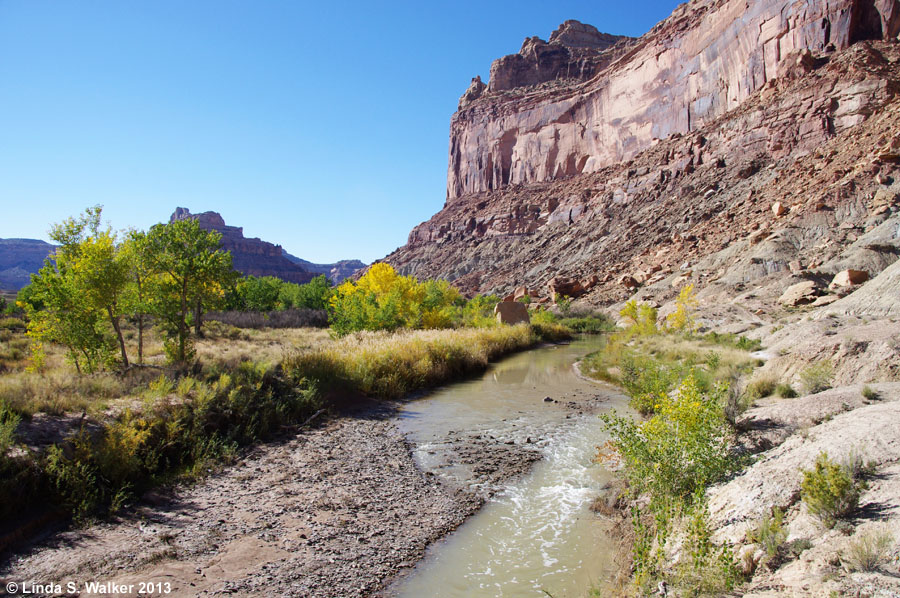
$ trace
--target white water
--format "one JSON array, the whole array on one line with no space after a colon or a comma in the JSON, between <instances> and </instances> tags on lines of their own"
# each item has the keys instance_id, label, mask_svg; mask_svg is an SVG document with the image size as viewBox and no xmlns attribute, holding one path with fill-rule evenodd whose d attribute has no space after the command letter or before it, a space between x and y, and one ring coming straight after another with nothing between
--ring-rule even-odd
<instances>
[{"instance_id":1,"label":"white water","mask_svg":"<svg viewBox=\"0 0 900 598\"><path fill-rule=\"evenodd\" d=\"M596 415L570 416L564 408L543 402L544 395L560 399L601 395L610 407L622 405L622 397L578 379L570 368L574 361L594 348L596 341L580 341L569 346L541 349L506 359L479 380L456 384L411 403L402 427L418 447L416 455L421 465L457 483L466 482L466 467L445 461L439 446L451 429L457 433L476 431L503 441L527 436L537 441L545 456L526 477L513 481L451 535L431 548L425 560L391 589L396 597L447 597L546 596L548 591L554 598L583 596L593 585L610 579L613 573L608 524L587 508L610 473L593 461L598 446L605 441L602 424Z\"/></svg>"}]
</instances>

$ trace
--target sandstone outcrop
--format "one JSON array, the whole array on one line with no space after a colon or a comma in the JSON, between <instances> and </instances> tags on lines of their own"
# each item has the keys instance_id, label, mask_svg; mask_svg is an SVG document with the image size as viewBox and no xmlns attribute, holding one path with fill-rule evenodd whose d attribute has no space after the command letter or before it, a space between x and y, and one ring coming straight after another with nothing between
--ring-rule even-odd
<instances>
[{"instance_id":1,"label":"sandstone outcrop","mask_svg":"<svg viewBox=\"0 0 900 598\"><path fill-rule=\"evenodd\" d=\"M792 307L811 303L816 300L819 293L817 284L813 281L803 281L792 285L785 290L783 294L779 297L778 302L783 305Z\"/></svg>"},{"instance_id":2,"label":"sandstone outcrop","mask_svg":"<svg viewBox=\"0 0 900 598\"><path fill-rule=\"evenodd\" d=\"M527 323L531 321L526 307L523 303L516 301L501 301L495 307L494 312L499 323L514 325L520 323Z\"/></svg>"},{"instance_id":3,"label":"sandstone outcrop","mask_svg":"<svg viewBox=\"0 0 900 598\"><path fill-rule=\"evenodd\" d=\"M844 270L835 275L835 276L829 285L829 289L834 289L848 287L866 282L870 278L867 272L859 270L847 269L849 270Z\"/></svg>"},{"instance_id":4,"label":"sandstone outcrop","mask_svg":"<svg viewBox=\"0 0 900 598\"><path fill-rule=\"evenodd\" d=\"M447 278L466 291L508 293L515 283L543 289L552 277L582 278L596 272L610 274L586 294L589 301L600 303L623 300L631 290L618 282L619 277L658 267L664 272L678 272L684 263L731 247L735 248L709 272L692 274L687 281L703 284L722 276L725 268L738 259L744 283L788 268L792 261L811 271L827 263L829 277L844 268L863 269L875 275L898 255L887 241L863 244L866 232L896 211L900 164L873 161L875 154L888 145L900 126L898 44L863 40L839 52L812 52L816 68L802 77L772 79L739 106L689 134L673 134L630 159L591 173L453 197L435 217L413 229L406 245L385 259L406 275ZM842 249L855 242L860 259L837 264ZM770 207L780 201L789 210L776 220ZM472 104L472 111L492 100L489 93ZM655 274L643 286L668 279ZM540 169L540 162L530 162L529 168Z\"/></svg>"}]
</instances>

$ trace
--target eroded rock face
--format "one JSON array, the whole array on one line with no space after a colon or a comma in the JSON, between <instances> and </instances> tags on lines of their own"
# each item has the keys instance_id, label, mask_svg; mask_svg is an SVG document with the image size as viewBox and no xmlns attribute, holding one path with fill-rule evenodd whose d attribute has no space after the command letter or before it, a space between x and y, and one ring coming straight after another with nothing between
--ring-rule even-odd
<instances>
[{"instance_id":1,"label":"eroded rock face","mask_svg":"<svg viewBox=\"0 0 900 598\"><path fill-rule=\"evenodd\" d=\"M763 30L778 24L778 62L765 67L766 80L758 89L741 83L750 63L720 64L722 55L760 38L759 21L775 3L761 2L747 13L727 0L716 3L692 2L628 48L630 53L593 79L581 84L547 83L500 92L486 90L453 118L449 186L460 185L440 212L411 231L407 245L385 258L403 274L447 278L466 292L495 292L503 297L519 284L543 291L552 277L600 278L583 300L608 304L661 285L669 292L688 282L702 288L716 279L736 286L795 267L830 277L844 268L864 269L874 276L897 258L892 239L870 239L870 231L900 209L900 137L900 45L893 41L849 41L862 35L833 4L783 2ZM676 72L701 85L707 64L720 70L720 89L745 89L749 95L739 103L724 102L708 112L711 120L691 118L688 132L652 133L665 121L655 118L683 98L685 85ZM630 128L650 136L651 143L612 144L619 148L634 148L634 156L591 171L578 165L599 155L574 153L563 161L559 148L577 146L607 125L612 139ZM674 63L663 80L641 78L657 60L633 58L654 46L665 56L692 46L716 49L694 62L698 72L686 74ZM584 108L615 84L618 91L632 93L639 110L610 124L593 120ZM822 10L833 16L827 36L809 25ZM894 27L893 5L881 4L886 30ZM682 266L717 253L702 270ZM481 168L460 178L457 164ZM643 113L639 103L652 96L656 98ZM721 31L730 22L731 39ZM606 119L612 107L602 105ZM810 47L796 47L804 39Z\"/></svg>"},{"instance_id":2,"label":"eroded rock face","mask_svg":"<svg viewBox=\"0 0 900 598\"><path fill-rule=\"evenodd\" d=\"M758 0L701 0L680 6L673 15L636 42L603 34L574 21L563 24L547 42L534 37L526 39L519 53L494 61L487 90L474 101L467 102L452 118L447 191L448 201L470 194L597 171L622 160L629 159L658 141L676 134L688 134L733 109L772 80L812 69L811 54L844 49L859 40L893 38L900 30L900 11L897 0ZM852 123L836 121L827 125L838 130ZM558 85L540 87L554 80Z\"/></svg>"}]
</instances>

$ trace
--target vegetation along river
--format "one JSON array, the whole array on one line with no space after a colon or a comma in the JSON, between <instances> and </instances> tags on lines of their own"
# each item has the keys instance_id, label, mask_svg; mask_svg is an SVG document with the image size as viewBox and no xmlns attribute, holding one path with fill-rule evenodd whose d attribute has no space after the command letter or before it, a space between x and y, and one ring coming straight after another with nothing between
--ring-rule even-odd
<instances>
[{"instance_id":1,"label":"vegetation along river","mask_svg":"<svg viewBox=\"0 0 900 598\"><path fill-rule=\"evenodd\" d=\"M589 511L589 505L611 473L594 461L598 446L607 440L598 413L625 406L625 397L611 389L579 378L572 364L600 346L601 338L587 337L566 345L556 345L518 354L497 363L477 379L451 385L409 403L402 409L399 426L413 444L418 466L458 485L492 495L484 507L444 540L432 546L424 560L409 575L395 583L389 594L399 597L553 596L557 598L582 596L592 585L612 577L613 569L609 523ZM478 463L453 462L450 447L458 437L489 439L492 443L532 447L542 458L527 474L494 489L479 488L472 470Z\"/></svg>"}]
</instances>

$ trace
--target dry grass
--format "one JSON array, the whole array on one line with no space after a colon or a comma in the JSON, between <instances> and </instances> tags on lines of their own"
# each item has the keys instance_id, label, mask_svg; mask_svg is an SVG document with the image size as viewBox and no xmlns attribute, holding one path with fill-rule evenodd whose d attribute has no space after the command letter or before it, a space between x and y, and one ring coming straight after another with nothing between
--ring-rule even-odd
<instances>
[{"instance_id":1,"label":"dry grass","mask_svg":"<svg viewBox=\"0 0 900 598\"><path fill-rule=\"evenodd\" d=\"M542 340L548 340L546 331L539 331L528 325L470 329L424 330L395 332L360 332L304 350L299 350L285 360L285 366L328 384L347 386L370 395L391 398L401 396L413 390L448 381L465 373L482 369L492 360L501 355L529 347Z\"/></svg>"}]
</instances>

